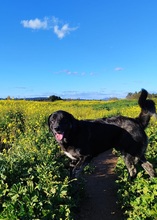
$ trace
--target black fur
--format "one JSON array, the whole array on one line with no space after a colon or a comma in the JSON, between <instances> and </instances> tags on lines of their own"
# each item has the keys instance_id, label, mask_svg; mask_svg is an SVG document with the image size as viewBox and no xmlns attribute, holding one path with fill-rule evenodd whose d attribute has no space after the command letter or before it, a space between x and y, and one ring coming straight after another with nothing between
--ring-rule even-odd
<instances>
[{"instance_id":1,"label":"black fur","mask_svg":"<svg viewBox=\"0 0 157 220\"><path fill-rule=\"evenodd\" d=\"M137 172L135 166L139 161L142 167L146 170L151 177L155 176L154 175L154 170L152 165L147 161L145 157L145 153L147 146L147 138L146 134L144 130L148 124L151 116L156 113L155 108L155 103L151 100L147 100L148 95L147 91L143 89L139 98L138 103L141 108L141 112L137 118L131 118L122 116L118 116L109 118L104 118L93 120L77 120L74 116L67 112L61 110L57 111L50 115L48 119L48 123L49 127L65 154L72 159L72 172L75 176L77 172L85 165L94 157L103 152L111 148L115 148L121 152L124 157L124 160L129 173L130 178L134 178Z\"/></svg>"}]
</instances>

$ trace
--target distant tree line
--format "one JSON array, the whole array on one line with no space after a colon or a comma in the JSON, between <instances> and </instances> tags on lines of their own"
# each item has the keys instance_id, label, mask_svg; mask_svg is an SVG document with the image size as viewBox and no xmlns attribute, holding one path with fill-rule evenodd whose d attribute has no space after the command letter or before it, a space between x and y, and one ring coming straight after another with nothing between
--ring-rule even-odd
<instances>
[{"instance_id":1,"label":"distant tree line","mask_svg":"<svg viewBox=\"0 0 157 220\"><path fill-rule=\"evenodd\" d=\"M40 101L49 101L54 102L52 101L64 100L60 97L55 95L52 95L48 97L42 97L26 98L12 98L9 96L5 99L8 100L25 100ZM129 92L126 97L126 99L138 99L141 93L142 92L133 92L135 93ZM148 98L157 98L157 93L151 93L153 94L148 94ZM113 98L104 99L107 100L118 100L118 98L116 97L111 97ZM63 99L66 100L74 100L72 99ZM82 99L78 99L76 100L80 100Z\"/></svg>"},{"instance_id":2,"label":"distant tree line","mask_svg":"<svg viewBox=\"0 0 157 220\"><path fill-rule=\"evenodd\" d=\"M141 93L142 92L137 92L133 93L129 92L126 97L126 99L138 99ZM153 93L152 94L148 94L148 98L157 98L157 94Z\"/></svg>"},{"instance_id":3,"label":"distant tree line","mask_svg":"<svg viewBox=\"0 0 157 220\"><path fill-rule=\"evenodd\" d=\"M12 98L9 96L4 100L25 100L40 101L50 101L54 102L52 101L62 100L62 98L58 96L54 95L47 97L41 97L27 98Z\"/></svg>"}]
</instances>

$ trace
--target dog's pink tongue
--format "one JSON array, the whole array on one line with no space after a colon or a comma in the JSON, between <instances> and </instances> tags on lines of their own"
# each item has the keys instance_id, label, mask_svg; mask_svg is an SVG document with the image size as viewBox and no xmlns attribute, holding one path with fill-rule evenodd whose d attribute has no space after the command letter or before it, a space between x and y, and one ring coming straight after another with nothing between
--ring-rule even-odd
<instances>
[{"instance_id":1,"label":"dog's pink tongue","mask_svg":"<svg viewBox=\"0 0 157 220\"><path fill-rule=\"evenodd\" d=\"M63 134L58 134L58 132L55 136L57 141L61 141L63 138Z\"/></svg>"}]
</instances>

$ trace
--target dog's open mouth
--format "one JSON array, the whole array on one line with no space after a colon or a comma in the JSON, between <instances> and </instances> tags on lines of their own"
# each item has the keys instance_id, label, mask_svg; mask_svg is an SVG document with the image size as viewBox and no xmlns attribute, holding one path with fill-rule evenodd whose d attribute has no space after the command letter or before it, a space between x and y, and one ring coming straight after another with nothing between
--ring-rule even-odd
<instances>
[{"instance_id":1,"label":"dog's open mouth","mask_svg":"<svg viewBox=\"0 0 157 220\"><path fill-rule=\"evenodd\" d=\"M64 135L63 133L57 133L56 132L55 137L57 141L61 141L63 139Z\"/></svg>"}]
</instances>

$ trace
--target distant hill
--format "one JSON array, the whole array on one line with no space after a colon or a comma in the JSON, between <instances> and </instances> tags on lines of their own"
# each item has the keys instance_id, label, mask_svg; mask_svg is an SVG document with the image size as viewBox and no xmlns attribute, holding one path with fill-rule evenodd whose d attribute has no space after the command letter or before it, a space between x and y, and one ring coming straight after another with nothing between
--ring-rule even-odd
<instances>
[{"instance_id":1,"label":"distant hill","mask_svg":"<svg viewBox=\"0 0 157 220\"><path fill-rule=\"evenodd\" d=\"M79 99L81 98L75 99L68 98L66 99L62 99L61 97L54 95L47 97L35 97L29 98L31 97L25 98L12 98L9 96L6 98L0 98L0 100L21 100L36 101L50 101L54 102L52 101L63 100L81 100L79 101L84 100L89 100L87 99ZM125 98L128 99L138 99L140 95L140 92L135 92L133 93L129 92ZM106 97L108 98L98 99L99 100L105 100L103 101L112 100L119 100L119 98L115 97ZM148 94L148 98L157 98L157 93L151 93L153 94Z\"/></svg>"}]
</instances>

